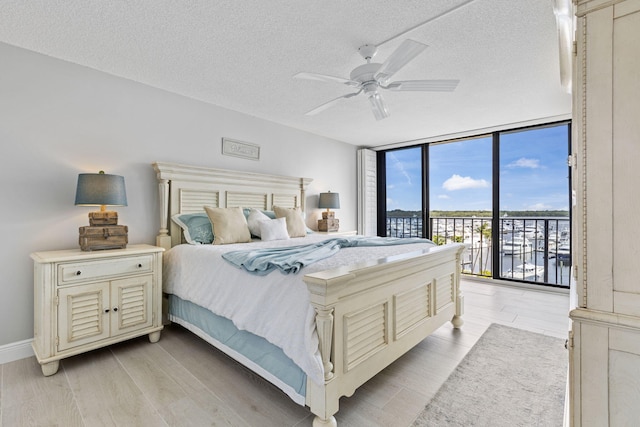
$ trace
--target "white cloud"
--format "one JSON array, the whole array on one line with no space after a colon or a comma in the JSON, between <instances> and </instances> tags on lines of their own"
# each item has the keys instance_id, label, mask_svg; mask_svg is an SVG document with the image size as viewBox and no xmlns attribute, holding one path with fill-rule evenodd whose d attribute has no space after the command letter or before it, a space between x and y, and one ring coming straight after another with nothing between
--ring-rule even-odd
<instances>
[{"instance_id":1,"label":"white cloud","mask_svg":"<svg viewBox=\"0 0 640 427\"><path fill-rule=\"evenodd\" d=\"M528 168L532 169L541 168L540 164L539 159L525 158L523 157L511 163L506 167L513 168Z\"/></svg>"},{"instance_id":2,"label":"white cloud","mask_svg":"<svg viewBox=\"0 0 640 427\"><path fill-rule=\"evenodd\" d=\"M449 196L445 194L440 194L442 195L438 195L437 198L440 199L450 199L450 197Z\"/></svg>"},{"instance_id":3,"label":"white cloud","mask_svg":"<svg viewBox=\"0 0 640 427\"><path fill-rule=\"evenodd\" d=\"M443 188L449 191L453 191L457 190L477 188L484 188L489 187L489 183L483 179L474 179L470 177L463 177L459 175L455 174L448 179L443 183Z\"/></svg>"}]
</instances>

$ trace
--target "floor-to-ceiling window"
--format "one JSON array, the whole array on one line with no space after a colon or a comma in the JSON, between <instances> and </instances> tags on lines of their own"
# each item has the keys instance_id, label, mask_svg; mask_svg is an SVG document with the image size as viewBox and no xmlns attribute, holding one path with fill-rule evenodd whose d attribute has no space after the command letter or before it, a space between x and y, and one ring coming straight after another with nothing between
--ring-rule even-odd
<instances>
[{"instance_id":1,"label":"floor-to-ceiling window","mask_svg":"<svg viewBox=\"0 0 640 427\"><path fill-rule=\"evenodd\" d=\"M386 203L386 235L396 237L422 237L426 235L423 225L423 193L424 187L422 158L423 146L388 151L385 155L386 169L386 195L384 199Z\"/></svg>"},{"instance_id":2,"label":"floor-to-ceiling window","mask_svg":"<svg viewBox=\"0 0 640 427\"><path fill-rule=\"evenodd\" d=\"M492 205L492 138L488 136L428 145L429 207L429 215L431 227L430 237L438 244L454 242L466 244L467 249L463 254L463 272L487 276L491 276L491 227Z\"/></svg>"},{"instance_id":3,"label":"floor-to-ceiling window","mask_svg":"<svg viewBox=\"0 0 640 427\"><path fill-rule=\"evenodd\" d=\"M379 201L383 202L378 211L380 235L404 237L428 237L438 244L455 242L464 243L467 249L464 254L462 268L465 273L504 279L568 286L570 226L569 170L567 160L569 154L570 124L564 123L498 132L467 139L419 145L381 152L378 156L379 179L384 183L379 188Z\"/></svg>"},{"instance_id":4,"label":"floor-to-ceiling window","mask_svg":"<svg viewBox=\"0 0 640 427\"><path fill-rule=\"evenodd\" d=\"M499 168L500 184L499 199L500 213L500 278L568 285L570 264L569 171L567 161L569 153L569 126L565 124L499 133Z\"/></svg>"}]
</instances>

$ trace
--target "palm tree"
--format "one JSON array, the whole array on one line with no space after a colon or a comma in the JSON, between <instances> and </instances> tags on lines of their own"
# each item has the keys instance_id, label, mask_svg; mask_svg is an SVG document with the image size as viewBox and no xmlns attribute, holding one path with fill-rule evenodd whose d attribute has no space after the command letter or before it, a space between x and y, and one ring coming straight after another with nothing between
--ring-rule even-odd
<instances>
[{"instance_id":1,"label":"palm tree","mask_svg":"<svg viewBox=\"0 0 640 427\"><path fill-rule=\"evenodd\" d=\"M480 274L486 276L491 276L491 271L488 269L489 257L482 257L481 255L483 244L483 240L486 239L487 241L487 248L490 249L492 244L492 231L489 223L482 220L480 226L475 229L480 234L480 251L477 253L480 258ZM489 249L487 253L490 253Z\"/></svg>"}]
</instances>

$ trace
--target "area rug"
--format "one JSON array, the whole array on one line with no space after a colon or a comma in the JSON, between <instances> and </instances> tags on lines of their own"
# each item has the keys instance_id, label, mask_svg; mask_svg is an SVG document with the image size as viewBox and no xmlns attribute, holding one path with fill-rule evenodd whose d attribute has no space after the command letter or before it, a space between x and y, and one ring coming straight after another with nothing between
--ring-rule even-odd
<instances>
[{"instance_id":1,"label":"area rug","mask_svg":"<svg viewBox=\"0 0 640 427\"><path fill-rule=\"evenodd\" d=\"M564 340L497 324L492 324L456 368L416 420L413 426L538 426L545 427L562 426L567 374L568 353L564 346Z\"/></svg>"}]
</instances>

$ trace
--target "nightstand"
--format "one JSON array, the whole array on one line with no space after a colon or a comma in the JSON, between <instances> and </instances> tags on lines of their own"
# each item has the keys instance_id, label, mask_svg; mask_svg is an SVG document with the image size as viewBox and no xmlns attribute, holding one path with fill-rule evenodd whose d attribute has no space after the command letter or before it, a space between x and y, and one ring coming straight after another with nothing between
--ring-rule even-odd
<instances>
[{"instance_id":1,"label":"nightstand","mask_svg":"<svg viewBox=\"0 0 640 427\"><path fill-rule=\"evenodd\" d=\"M151 343L159 341L162 328L162 248L148 245L129 245L126 249L108 250L88 252L77 249L31 253L34 264L34 331L33 350L45 376L57 373L60 359L147 334Z\"/></svg>"},{"instance_id":2,"label":"nightstand","mask_svg":"<svg viewBox=\"0 0 640 427\"><path fill-rule=\"evenodd\" d=\"M353 236L357 235L357 231L355 230L351 230L347 231L332 231L328 232L322 231L315 231L314 233L322 235L335 236Z\"/></svg>"}]
</instances>

